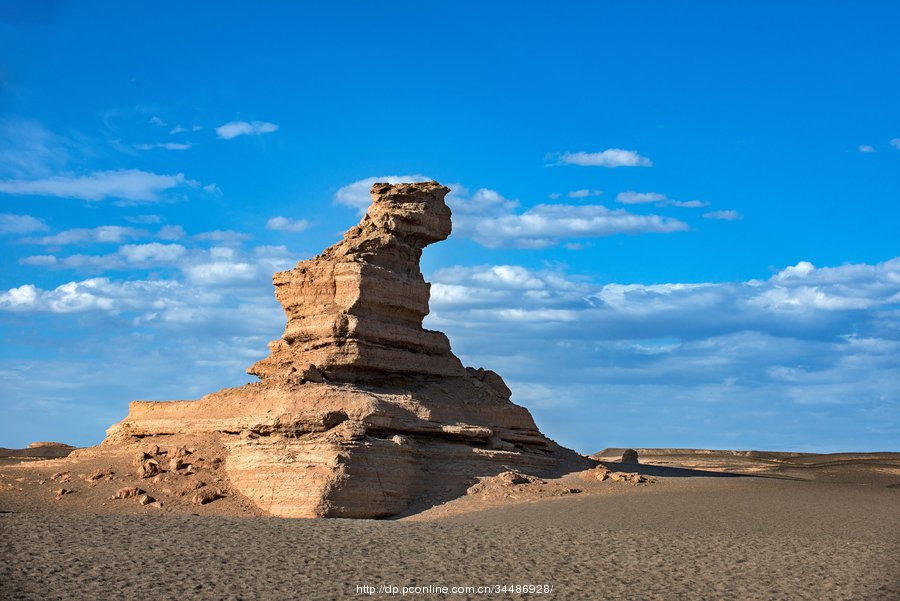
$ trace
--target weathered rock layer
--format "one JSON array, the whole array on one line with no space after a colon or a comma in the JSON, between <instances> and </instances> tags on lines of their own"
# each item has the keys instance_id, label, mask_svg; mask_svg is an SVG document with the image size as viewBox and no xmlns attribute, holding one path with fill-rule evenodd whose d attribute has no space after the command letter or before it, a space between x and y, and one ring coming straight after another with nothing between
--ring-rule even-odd
<instances>
[{"instance_id":1,"label":"weathered rock layer","mask_svg":"<svg viewBox=\"0 0 900 601\"><path fill-rule=\"evenodd\" d=\"M124 448L161 437L186 441L199 437L216 439L229 451L224 465L233 487L274 515L296 517L384 517L412 510L425 501L461 495L475 479L513 469L537 475L551 475L591 466L592 462L552 442L540 433L527 410L511 402L509 390L496 372L463 367L444 334L422 328L431 289L418 268L423 247L449 237L452 217L443 199L449 190L435 182L415 184L374 184L369 212L342 240L319 255L273 277L277 297L289 320L281 338L269 344L271 354L248 369L262 381L208 395L197 401L134 402L126 419L110 428L104 447Z\"/></svg>"},{"instance_id":2,"label":"weathered rock layer","mask_svg":"<svg viewBox=\"0 0 900 601\"><path fill-rule=\"evenodd\" d=\"M388 374L459 376L463 367L451 351L449 341L442 333L423 329L422 322L428 311L430 285L425 282L419 268L422 249L429 244L446 239L451 231L451 213L444 201L447 188L433 182L424 184L375 184L372 189L373 204L359 225L349 230L342 241L315 258L301 263L291 270L275 274L273 279L277 297L289 318L283 337L270 344L271 355L247 370L265 381L296 381L312 363L331 381L358 381Z\"/></svg>"}]
</instances>

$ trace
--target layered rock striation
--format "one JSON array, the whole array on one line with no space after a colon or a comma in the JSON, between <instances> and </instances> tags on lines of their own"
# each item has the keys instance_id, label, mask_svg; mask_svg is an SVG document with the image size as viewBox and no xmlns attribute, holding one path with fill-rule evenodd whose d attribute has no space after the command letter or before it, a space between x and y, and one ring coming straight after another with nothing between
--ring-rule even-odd
<instances>
[{"instance_id":1,"label":"layered rock striation","mask_svg":"<svg viewBox=\"0 0 900 601\"><path fill-rule=\"evenodd\" d=\"M418 268L424 246L446 239L451 231L451 213L443 198L450 190L434 182L410 184L374 184L371 191L373 202L362 221L321 254L273 277L276 295L288 318L283 336L269 344L271 354L248 369L261 381L211 394L196 401L132 402L128 418L108 429L105 449L126 449L157 440L187 444L202 438L227 450L224 467L232 486L271 514L289 517L386 517L416 510L436 501L460 495L478 478L513 470L545 477L590 467L595 463L555 444L541 434L527 410L511 402L509 389L498 374L484 369L465 368L451 350L446 335L422 328L431 289Z\"/></svg>"},{"instance_id":2,"label":"layered rock striation","mask_svg":"<svg viewBox=\"0 0 900 601\"><path fill-rule=\"evenodd\" d=\"M372 188L373 204L359 225L349 230L342 241L315 258L301 263L291 270L275 274L273 280L276 296L287 314L288 322L282 338L270 343L271 355L247 370L265 381L295 382L313 364L330 381L356 382L399 375L436 376L461 376L464 367L452 353L447 337L442 333L423 329L422 322L428 311L430 285L424 281L419 265L423 247L448 238L451 231L451 212L443 201L448 189L434 182L422 184L375 184Z\"/></svg>"}]
</instances>

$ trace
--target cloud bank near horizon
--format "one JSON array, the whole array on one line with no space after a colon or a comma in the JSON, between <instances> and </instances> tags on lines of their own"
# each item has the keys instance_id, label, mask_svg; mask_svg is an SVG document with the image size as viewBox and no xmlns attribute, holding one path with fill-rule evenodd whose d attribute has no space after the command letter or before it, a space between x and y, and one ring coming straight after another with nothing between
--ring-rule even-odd
<instances>
[{"instance_id":1,"label":"cloud bank near horizon","mask_svg":"<svg viewBox=\"0 0 900 601\"><path fill-rule=\"evenodd\" d=\"M722 418L708 437L712 447L742 437L742 419L770 430L759 435L773 448L796 448L805 437L792 434L791 410L799 405L821 418L804 424L807 432L819 432L833 445L851 445L836 432L830 414L840 409L882 445L893 438L900 397L900 368L895 359L900 353L900 257L880 263L817 267L805 261L784 268L767 279L730 282L640 284L596 283L590 278L550 269L537 270L511 264L439 268L432 276L431 312L425 326L446 332L464 363L498 370L514 390L514 398L550 424L550 433L584 451L625 441L608 433L603 408L618 407L622 414L613 421L639 419L627 440L678 445L678 420ZM163 344L170 354L163 360L192 365L212 382L217 372L206 363L211 359L180 345L204 336L206 348L216 347L230 370L265 355L265 342L283 328L284 317L263 283L273 271L291 263L283 247L191 249L178 244L121 245L114 255L148 269L177 263L179 278L124 280L99 275L47 289L29 283L0 292L0 310L10 315L43 315L52 321L78 314L86 345L93 346L113 332L132 332L154 342L130 343L135 349ZM28 360L1 362L6 385L38 365ZM562 433L559 412L575 412L584 417ZM50 362L63 372L73 369L71 360L60 358ZM193 384L176 375L174 383L193 390ZM162 369L162 364L151 358L145 369ZM243 381L240 371L233 371L229 382ZM40 393L41 383L33 384L29 397Z\"/></svg>"}]
</instances>

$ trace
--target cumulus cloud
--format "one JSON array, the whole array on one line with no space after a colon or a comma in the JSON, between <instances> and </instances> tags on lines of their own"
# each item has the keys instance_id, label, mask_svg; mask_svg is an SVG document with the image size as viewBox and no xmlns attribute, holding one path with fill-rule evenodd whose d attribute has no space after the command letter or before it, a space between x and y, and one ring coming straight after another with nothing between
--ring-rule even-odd
<instances>
[{"instance_id":1,"label":"cumulus cloud","mask_svg":"<svg viewBox=\"0 0 900 601\"><path fill-rule=\"evenodd\" d=\"M165 244L153 242L152 243L123 245L118 249L118 253L130 263L142 264L145 263L172 263L177 261L186 255L187 251L185 247L178 244Z\"/></svg>"},{"instance_id":2,"label":"cumulus cloud","mask_svg":"<svg viewBox=\"0 0 900 601\"><path fill-rule=\"evenodd\" d=\"M163 273L173 274L179 272L184 276L184 283L193 287L255 286L261 289L267 288L272 273L291 267L297 259L283 246L259 246L248 252L234 246L214 246L208 249L187 247L176 243L149 242L138 244L123 244L113 252L99 255L77 254L67 256L49 255L33 255L19 260L21 264L56 269L67 269L99 275L113 270L154 269L167 268Z\"/></svg>"},{"instance_id":3,"label":"cumulus cloud","mask_svg":"<svg viewBox=\"0 0 900 601\"><path fill-rule=\"evenodd\" d=\"M548 431L585 450L638 443L678 445L681 432L690 431L693 439L734 448L751 440L777 448L797 447L799 438L807 444L819 437L834 450L851 445L883 448L900 427L900 365L895 358L900 350L900 314L895 310L900 297L900 257L886 262L821 268L805 261L785 268L766 279L728 282L641 284L599 283L556 270L534 270L508 265L445 268L432 273L432 312L425 325L446 331L465 364L495 368L513 388L515 401L527 404ZM573 411L589 416L582 432L564 417ZM804 415L804 433L799 437L793 425L808 405L817 413ZM841 407L843 414L816 421L828 407ZM863 408L879 413L885 424L870 423ZM873 438L860 442L859 432L869 432Z\"/></svg>"},{"instance_id":4,"label":"cumulus cloud","mask_svg":"<svg viewBox=\"0 0 900 601\"><path fill-rule=\"evenodd\" d=\"M132 169L122 170L100 171L84 176L55 176L39 179L16 179L0 180L0 193L15 195L34 195L72 198L89 201L97 201L110 198L134 202L158 202L164 192L185 186L194 187L200 184L196 181L188 179L181 173L173 175L163 175Z\"/></svg>"},{"instance_id":5,"label":"cumulus cloud","mask_svg":"<svg viewBox=\"0 0 900 601\"><path fill-rule=\"evenodd\" d=\"M218 138L227 140L244 135L260 135L274 132L278 129L278 125L269 122L259 121L248 122L244 121L233 121L215 128Z\"/></svg>"},{"instance_id":6,"label":"cumulus cloud","mask_svg":"<svg viewBox=\"0 0 900 601\"><path fill-rule=\"evenodd\" d=\"M44 290L30 284L11 289L0 294L0 309L11 311L26 311L60 313L67 313L93 311L120 311L125 309L145 306L149 299L158 298L178 287L178 283L165 281L144 281L114 282L106 278L93 278L85 280L68 282L51 290Z\"/></svg>"},{"instance_id":7,"label":"cumulus cloud","mask_svg":"<svg viewBox=\"0 0 900 601\"><path fill-rule=\"evenodd\" d=\"M36 238L27 238L22 242L44 245L60 245L94 243L119 243L125 240L143 237L147 235L146 231L128 227L108 225L91 228L78 228L66 230L53 235Z\"/></svg>"},{"instance_id":8,"label":"cumulus cloud","mask_svg":"<svg viewBox=\"0 0 900 601\"><path fill-rule=\"evenodd\" d=\"M667 204L678 207L687 208L697 208L704 207L709 205L709 203L705 201L696 200L682 201L673 200L669 200Z\"/></svg>"},{"instance_id":9,"label":"cumulus cloud","mask_svg":"<svg viewBox=\"0 0 900 601\"><path fill-rule=\"evenodd\" d=\"M444 198L455 214L459 216L467 214L488 215L500 215L508 213L519 207L519 201L514 199L508 199L495 190L484 188L479 188L473 192L461 184L455 183L448 186L452 191Z\"/></svg>"},{"instance_id":10,"label":"cumulus cloud","mask_svg":"<svg viewBox=\"0 0 900 601\"><path fill-rule=\"evenodd\" d=\"M624 204L636 204L657 202L668 201L667 197L663 194L652 192L640 193L633 191L626 191L618 194L616 198L617 201Z\"/></svg>"},{"instance_id":11,"label":"cumulus cloud","mask_svg":"<svg viewBox=\"0 0 900 601\"><path fill-rule=\"evenodd\" d=\"M60 269L68 269L98 273L112 270L127 269L138 267L154 267L179 263L189 253L186 248L177 244L148 243L144 244L128 244L120 246L116 252L100 255L77 254L61 257L54 255L33 255L19 260L20 264Z\"/></svg>"},{"instance_id":12,"label":"cumulus cloud","mask_svg":"<svg viewBox=\"0 0 900 601\"><path fill-rule=\"evenodd\" d=\"M159 215L149 214L143 214L141 215L126 216L125 220L132 223L143 224L159 224L162 220Z\"/></svg>"},{"instance_id":13,"label":"cumulus cloud","mask_svg":"<svg viewBox=\"0 0 900 601\"><path fill-rule=\"evenodd\" d=\"M310 222L304 219L295 220L282 216L277 216L269 219L266 224L267 229L279 231L298 232L304 231L310 226Z\"/></svg>"},{"instance_id":14,"label":"cumulus cloud","mask_svg":"<svg viewBox=\"0 0 900 601\"><path fill-rule=\"evenodd\" d=\"M876 152L876 150L873 146L869 145L859 145L858 147L858 151L862 153L872 153Z\"/></svg>"},{"instance_id":15,"label":"cumulus cloud","mask_svg":"<svg viewBox=\"0 0 900 601\"><path fill-rule=\"evenodd\" d=\"M676 219L655 215L637 215L624 210L613 210L601 205L541 204L519 213L520 200L507 198L496 190L481 188L472 191L462 184L451 182L446 200L454 215L454 235L468 237L487 247L510 246L524 248L540 248L560 244L567 238L583 238L623 234L666 233L689 230L688 224ZM370 204L369 188L376 182L393 183L431 181L426 175L417 175L371 177L354 182L339 189L335 196L335 202L360 209L361 214ZM600 194L599 190L586 190L587 195Z\"/></svg>"},{"instance_id":16,"label":"cumulus cloud","mask_svg":"<svg viewBox=\"0 0 900 601\"><path fill-rule=\"evenodd\" d=\"M641 193L629 190L619 193L616 198L617 202L625 204L637 204L654 203L658 206L673 206L685 208L697 208L707 206L708 202L697 200L682 201L670 199L664 194L653 192L647 192Z\"/></svg>"},{"instance_id":17,"label":"cumulus cloud","mask_svg":"<svg viewBox=\"0 0 900 601\"><path fill-rule=\"evenodd\" d=\"M257 279L258 274L257 267L251 263L223 260L189 265L184 268L184 273L188 282L207 286L217 286L230 285L249 282Z\"/></svg>"},{"instance_id":18,"label":"cumulus cloud","mask_svg":"<svg viewBox=\"0 0 900 601\"><path fill-rule=\"evenodd\" d=\"M232 247L214 247L206 251L194 253L190 258L179 263L179 267L183 273L188 284L204 287L237 287L246 286L267 289L272 273L286 269L292 266L296 260L284 246L261 246L249 254Z\"/></svg>"},{"instance_id":19,"label":"cumulus cloud","mask_svg":"<svg viewBox=\"0 0 900 601\"><path fill-rule=\"evenodd\" d=\"M134 148L141 150L165 149L168 150L186 150L192 147L192 143L176 143L170 142L168 143L155 143L133 144Z\"/></svg>"},{"instance_id":20,"label":"cumulus cloud","mask_svg":"<svg viewBox=\"0 0 900 601\"><path fill-rule=\"evenodd\" d=\"M181 225L165 225L157 232L156 237L163 240L180 240L186 236L186 232Z\"/></svg>"},{"instance_id":21,"label":"cumulus cloud","mask_svg":"<svg viewBox=\"0 0 900 601\"><path fill-rule=\"evenodd\" d=\"M202 127L198 125L194 125L190 127L184 127L179 124L169 131L169 135L174 135L187 132L194 132L198 131L202 129Z\"/></svg>"},{"instance_id":22,"label":"cumulus cloud","mask_svg":"<svg viewBox=\"0 0 900 601\"><path fill-rule=\"evenodd\" d=\"M252 238L252 235L247 233L234 231L235 230L215 230L194 235L195 240L210 241L228 243L237 243Z\"/></svg>"},{"instance_id":23,"label":"cumulus cloud","mask_svg":"<svg viewBox=\"0 0 900 601\"><path fill-rule=\"evenodd\" d=\"M373 184L383 182L394 184L398 183L415 182L424 182L431 181L431 178L420 174L414 174L410 175L391 175L365 178L339 188L334 197L334 203L356 208L360 214L363 214L371 203L371 198L369 191Z\"/></svg>"},{"instance_id":24,"label":"cumulus cloud","mask_svg":"<svg viewBox=\"0 0 900 601\"><path fill-rule=\"evenodd\" d=\"M890 140L889 144L893 147L897 149L900 149L900 138L894 138Z\"/></svg>"},{"instance_id":25,"label":"cumulus cloud","mask_svg":"<svg viewBox=\"0 0 900 601\"><path fill-rule=\"evenodd\" d=\"M259 246L248 253L234 246L214 246L208 249L186 247L182 244L172 243L149 242L140 244L123 244L113 252L99 255L75 254L66 256L48 255L34 255L18 260L21 264L58 270L70 270L97 275L119 270L149 269L160 270L170 275L179 272L184 276L184 283L198 288L207 287L250 287L267 288L272 273L291 267L296 259L285 246Z\"/></svg>"},{"instance_id":26,"label":"cumulus cloud","mask_svg":"<svg viewBox=\"0 0 900 601\"><path fill-rule=\"evenodd\" d=\"M743 215L737 211L733 210L718 210L716 211L708 212L703 214L703 217L707 219L722 220L731 221L743 219Z\"/></svg>"},{"instance_id":27,"label":"cumulus cloud","mask_svg":"<svg viewBox=\"0 0 900 601\"><path fill-rule=\"evenodd\" d=\"M860 264L821 269L805 261L786 267L766 280L721 283L595 284L586 279L570 277L558 271L535 270L509 265L447 268L433 273L434 308L438 316L454 313L460 321L478 328L485 323L508 319L510 306L538 316L549 309L574 312L582 325L594 324L595 329L573 330L567 335L592 339L645 338L701 339L749 330L759 331L775 336L826 338L837 340L846 335L871 336L878 334L884 319L900 323L900 315L890 309L900 298L900 257L874 265ZM888 328L879 334L894 336ZM538 326L542 319L536 318L531 325Z\"/></svg>"},{"instance_id":28,"label":"cumulus cloud","mask_svg":"<svg viewBox=\"0 0 900 601\"><path fill-rule=\"evenodd\" d=\"M50 228L41 220L29 215L2 213L0 216L0 234L23 234L46 230Z\"/></svg>"},{"instance_id":29,"label":"cumulus cloud","mask_svg":"<svg viewBox=\"0 0 900 601\"><path fill-rule=\"evenodd\" d=\"M689 230L688 225L680 220L656 215L638 215L622 210L613 210L601 205L554 205L540 204L521 213L509 213L496 216L480 215L474 218L460 217L457 221L457 231L472 238L477 242L487 247L510 246L540 248L559 244L561 240L568 238L582 238L626 234L669 233Z\"/></svg>"},{"instance_id":30,"label":"cumulus cloud","mask_svg":"<svg viewBox=\"0 0 900 601\"><path fill-rule=\"evenodd\" d=\"M57 257L53 255L35 255L26 257L19 260L20 264L44 267L49 266L55 266L58 262Z\"/></svg>"},{"instance_id":31,"label":"cumulus cloud","mask_svg":"<svg viewBox=\"0 0 900 601\"><path fill-rule=\"evenodd\" d=\"M552 153L546 156L551 165L571 165L605 167L611 168L620 167L652 167L652 162L649 158L642 156L637 151L612 148L597 152L586 152L582 151L576 152Z\"/></svg>"},{"instance_id":32,"label":"cumulus cloud","mask_svg":"<svg viewBox=\"0 0 900 601\"><path fill-rule=\"evenodd\" d=\"M595 189L580 189L578 190L571 191L566 195L570 198L579 198L594 197L602 195L602 191Z\"/></svg>"}]
</instances>

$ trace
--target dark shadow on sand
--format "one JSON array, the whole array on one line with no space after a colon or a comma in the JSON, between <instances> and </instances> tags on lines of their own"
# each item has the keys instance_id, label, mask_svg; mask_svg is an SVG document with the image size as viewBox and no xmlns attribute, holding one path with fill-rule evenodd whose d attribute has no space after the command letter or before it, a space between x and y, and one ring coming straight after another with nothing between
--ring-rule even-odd
<instances>
[{"instance_id":1,"label":"dark shadow on sand","mask_svg":"<svg viewBox=\"0 0 900 601\"><path fill-rule=\"evenodd\" d=\"M647 464L601 461L600 463L612 471L637 473L645 476L682 478L689 477L705 477L746 478L750 477L755 478L762 477L784 479L794 479L789 477L774 475L748 474L674 467L651 465Z\"/></svg>"}]
</instances>

